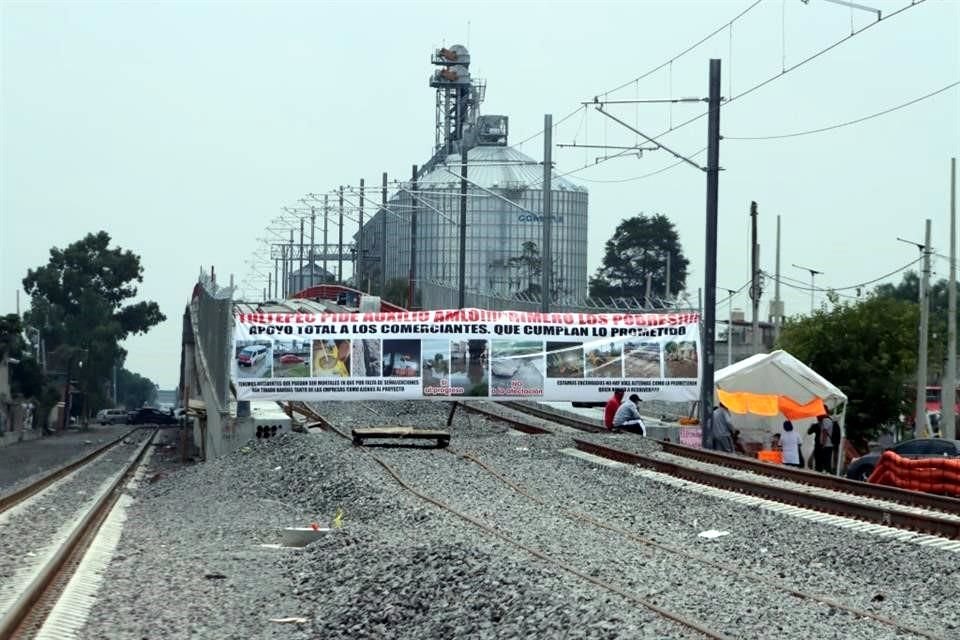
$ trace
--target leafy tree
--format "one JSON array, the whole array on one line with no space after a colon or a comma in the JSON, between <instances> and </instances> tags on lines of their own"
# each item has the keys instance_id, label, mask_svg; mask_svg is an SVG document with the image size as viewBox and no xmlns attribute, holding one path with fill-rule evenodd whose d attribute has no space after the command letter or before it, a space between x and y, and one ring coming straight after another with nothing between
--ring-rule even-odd
<instances>
[{"instance_id":1,"label":"leafy tree","mask_svg":"<svg viewBox=\"0 0 960 640\"><path fill-rule=\"evenodd\" d=\"M24 342L22 337L23 327L20 318L17 314L8 314L0 318L0 360L5 356L18 357L24 347Z\"/></svg>"},{"instance_id":2,"label":"leafy tree","mask_svg":"<svg viewBox=\"0 0 960 640\"><path fill-rule=\"evenodd\" d=\"M606 244L602 263L588 284L591 298L626 297L641 297L645 294L647 274L651 276L651 290L659 295L666 290L666 256L670 255L670 296L684 290L689 261L684 257L677 232L673 224L665 215L657 214L650 216L641 213L633 217L622 221Z\"/></svg>"},{"instance_id":3,"label":"leafy tree","mask_svg":"<svg viewBox=\"0 0 960 640\"><path fill-rule=\"evenodd\" d=\"M156 403L158 386L149 379L124 368L120 368L117 373L118 405L133 409L147 405L152 405Z\"/></svg>"},{"instance_id":4,"label":"leafy tree","mask_svg":"<svg viewBox=\"0 0 960 640\"><path fill-rule=\"evenodd\" d=\"M820 309L811 316L797 316L787 320L780 335L779 346L785 349L839 387L848 397L847 432L852 439L868 438L876 434L883 425L897 419L905 393L904 382L916 367L916 328L919 316L917 305L886 296L872 295L865 300L852 303L836 304L830 309Z\"/></svg>"},{"instance_id":5,"label":"leafy tree","mask_svg":"<svg viewBox=\"0 0 960 640\"><path fill-rule=\"evenodd\" d=\"M125 304L138 294L136 284L144 280L140 257L128 250L109 246L111 240L108 233L101 231L87 236L63 249L52 247L47 265L29 270L23 281L24 290L32 297L30 310L26 315L27 324L39 327L44 338L49 353L63 355L67 374L78 381L80 388L91 400L84 404L89 411L103 399L104 391L113 366L122 362L126 354L118 343L131 335L142 334L166 319L155 302L147 301Z\"/></svg>"},{"instance_id":6,"label":"leafy tree","mask_svg":"<svg viewBox=\"0 0 960 640\"><path fill-rule=\"evenodd\" d=\"M929 316L928 335L929 339L928 364L928 372L932 381L942 376L945 370L947 332L949 283L945 278L931 284L929 291ZM915 305L919 310L919 300L920 277L916 272L907 271L898 285L884 284L875 288L876 295L885 296ZM913 328L912 334L916 350L919 324Z\"/></svg>"}]
</instances>

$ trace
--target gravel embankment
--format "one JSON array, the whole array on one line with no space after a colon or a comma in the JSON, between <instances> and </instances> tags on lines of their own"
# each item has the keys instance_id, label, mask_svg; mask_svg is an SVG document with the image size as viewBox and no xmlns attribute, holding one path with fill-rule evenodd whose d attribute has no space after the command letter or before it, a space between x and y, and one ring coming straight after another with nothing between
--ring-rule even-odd
<instances>
[{"instance_id":1,"label":"gravel embankment","mask_svg":"<svg viewBox=\"0 0 960 640\"><path fill-rule=\"evenodd\" d=\"M284 435L211 463L169 471L157 482L145 485L131 511L118 552L83 637L138 638L695 638L701 636L487 534L404 491L362 451L332 434ZM438 449L372 448L373 453L394 465L409 483L519 540L596 577L669 609L704 621L736 638L903 638L886 627L804 601L757 583L563 517L562 509L576 510L649 538L670 543L943 635L960 638L956 600L960 578L958 555L779 516L651 482L622 469L601 468L556 452L570 445L569 436L525 436L476 415L458 412L450 449L482 459L547 502L546 508L518 495L474 464ZM320 403L316 408L343 427L415 425L436 428L446 424L445 403L403 402L378 404ZM282 526L330 523L340 509L344 526L302 551L262 549L258 544L277 541ZM651 450L656 444L625 435L593 435ZM696 534L712 527L732 534L708 543ZM304 622L270 622L287 617L303 618Z\"/></svg>"}]
</instances>

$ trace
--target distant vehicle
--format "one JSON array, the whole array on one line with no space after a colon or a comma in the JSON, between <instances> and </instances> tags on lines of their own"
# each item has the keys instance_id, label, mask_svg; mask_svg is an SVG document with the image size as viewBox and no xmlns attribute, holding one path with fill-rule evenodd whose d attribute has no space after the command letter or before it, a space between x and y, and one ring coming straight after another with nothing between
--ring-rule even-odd
<instances>
[{"instance_id":1,"label":"distant vehicle","mask_svg":"<svg viewBox=\"0 0 960 640\"><path fill-rule=\"evenodd\" d=\"M305 360L303 357L293 354L287 354L280 357L279 362L282 364L299 364L305 362Z\"/></svg>"},{"instance_id":2,"label":"distant vehicle","mask_svg":"<svg viewBox=\"0 0 960 640\"><path fill-rule=\"evenodd\" d=\"M150 407L145 407L129 412L127 420L128 424L136 425L141 424L174 425L179 424L178 418L172 413L163 411Z\"/></svg>"},{"instance_id":3,"label":"distant vehicle","mask_svg":"<svg viewBox=\"0 0 960 640\"><path fill-rule=\"evenodd\" d=\"M252 367L264 360L268 351L266 346L262 345L254 345L243 348L237 357L237 362L239 366L246 367Z\"/></svg>"},{"instance_id":4,"label":"distant vehicle","mask_svg":"<svg viewBox=\"0 0 960 640\"><path fill-rule=\"evenodd\" d=\"M96 422L102 425L113 424L123 424L127 422L128 416L128 412L123 409L103 409L96 414L95 421Z\"/></svg>"},{"instance_id":5,"label":"distant vehicle","mask_svg":"<svg viewBox=\"0 0 960 640\"><path fill-rule=\"evenodd\" d=\"M902 441L887 449L902 457L915 459L926 458L953 457L960 457L960 441L936 438L920 438ZM846 474L847 478L863 481L867 481L880 460L881 453L870 453L853 460L847 470Z\"/></svg>"}]
</instances>

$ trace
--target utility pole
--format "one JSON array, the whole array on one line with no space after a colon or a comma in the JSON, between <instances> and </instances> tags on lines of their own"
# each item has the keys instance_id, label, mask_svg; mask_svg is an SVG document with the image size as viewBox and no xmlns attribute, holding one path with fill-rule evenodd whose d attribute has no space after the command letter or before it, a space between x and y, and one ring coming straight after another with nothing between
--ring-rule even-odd
<instances>
[{"instance_id":1,"label":"utility pole","mask_svg":"<svg viewBox=\"0 0 960 640\"><path fill-rule=\"evenodd\" d=\"M324 203L323 207L324 213L323 238L323 272L324 283L326 283L326 279L329 272L328 267L327 255L328 253L328 214L329 210L328 203L328 194L324 194Z\"/></svg>"},{"instance_id":2,"label":"utility pole","mask_svg":"<svg viewBox=\"0 0 960 640\"><path fill-rule=\"evenodd\" d=\"M268 300L273 300L273 281L272 274L268 272L268 282L266 298Z\"/></svg>"},{"instance_id":3,"label":"utility pole","mask_svg":"<svg viewBox=\"0 0 960 640\"><path fill-rule=\"evenodd\" d=\"M358 222L359 226L358 235L357 258L357 265L358 279L356 288L369 293L369 286L364 286L365 272L365 265L363 256L364 248L364 198L365 180L361 177L359 185L359 199Z\"/></svg>"},{"instance_id":4,"label":"utility pole","mask_svg":"<svg viewBox=\"0 0 960 640\"><path fill-rule=\"evenodd\" d=\"M780 232L780 215L777 215L776 238L775 278L774 289L774 299L771 304L771 317L774 327L774 342L778 342L783 318L783 304L780 297L780 283L781 275L780 266L781 246L780 241L781 237Z\"/></svg>"},{"instance_id":5,"label":"utility pole","mask_svg":"<svg viewBox=\"0 0 960 640\"><path fill-rule=\"evenodd\" d=\"M412 205L411 209L410 246L410 260L408 290L408 308L412 310L415 306L414 302L415 298L416 260L416 252L417 244L416 240L417 226L417 183L418 165L412 165L411 197Z\"/></svg>"},{"instance_id":6,"label":"utility pole","mask_svg":"<svg viewBox=\"0 0 960 640\"><path fill-rule=\"evenodd\" d=\"M645 294L644 305L646 310L650 310L652 308L651 297L652 278L652 274L648 272L646 275Z\"/></svg>"},{"instance_id":7,"label":"utility pole","mask_svg":"<svg viewBox=\"0 0 960 640\"><path fill-rule=\"evenodd\" d=\"M459 243L459 269L458 292L458 308L463 309L465 305L466 269L466 238L467 216L467 176L468 172L467 159L468 150L461 142L461 165L460 198Z\"/></svg>"},{"instance_id":8,"label":"utility pole","mask_svg":"<svg viewBox=\"0 0 960 640\"><path fill-rule=\"evenodd\" d=\"M381 252L380 256L381 286L380 295L385 296L387 284L386 266L387 248L387 190L388 176L387 172L382 172L381 199Z\"/></svg>"},{"instance_id":9,"label":"utility pole","mask_svg":"<svg viewBox=\"0 0 960 640\"><path fill-rule=\"evenodd\" d=\"M810 289L811 306L810 309L811 317L814 312L814 306L815 276L825 273L811 268L798 265L794 263L793 266L802 270L805 270L809 272L811 280Z\"/></svg>"},{"instance_id":10,"label":"utility pole","mask_svg":"<svg viewBox=\"0 0 960 640\"><path fill-rule=\"evenodd\" d=\"M951 186L950 205L950 263L948 285L948 317L947 370L943 387L949 390L949 401L944 400L945 392L941 393L942 412L941 417L941 433L943 438L950 439L956 439L956 418L955 413L956 389L956 273L956 158L951 158L951 170L950 182Z\"/></svg>"},{"instance_id":11,"label":"utility pole","mask_svg":"<svg viewBox=\"0 0 960 640\"><path fill-rule=\"evenodd\" d=\"M343 186L339 186L339 214L338 237L338 284L343 285L344 281L343 272L343 223L344 217L343 202Z\"/></svg>"},{"instance_id":12,"label":"utility pole","mask_svg":"<svg viewBox=\"0 0 960 640\"><path fill-rule=\"evenodd\" d=\"M278 290L280 285L279 278L279 267L280 259L275 257L274 262L273 287L273 300L281 297ZM282 253L282 246L281 248L281 255Z\"/></svg>"},{"instance_id":13,"label":"utility pole","mask_svg":"<svg viewBox=\"0 0 960 640\"><path fill-rule=\"evenodd\" d=\"M310 287L315 286L316 265L315 262L315 207L311 205L310 224L310 251L309 255L310 277Z\"/></svg>"},{"instance_id":14,"label":"utility pole","mask_svg":"<svg viewBox=\"0 0 960 640\"><path fill-rule=\"evenodd\" d=\"M668 251L666 257L665 289L665 300L669 305L671 298L671 263L672 255L670 251Z\"/></svg>"},{"instance_id":15,"label":"utility pole","mask_svg":"<svg viewBox=\"0 0 960 640\"><path fill-rule=\"evenodd\" d=\"M285 285L287 288L287 297L291 297L295 293L293 290L293 276L294 254L294 229L290 228L290 237L287 255L288 259L287 276L285 279Z\"/></svg>"},{"instance_id":16,"label":"utility pole","mask_svg":"<svg viewBox=\"0 0 960 640\"><path fill-rule=\"evenodd\" d=\"M929 307L929 286L931 243L931 219L925 219L925 241L923 247L923 274L920 293L920 314L919 343L915 423L915 437L924 437L928 435L926 427L926 395Z\"/></svg>"},{"instance_id":17,"label":"utility pole","mask_svg":"<svg viewBox=\"0 0 960 640\"><path fill-rule=\"evenodd\" d=\"M544 114L544 175L542 200L543 238L543 248L541 264L542 279L541 286L541 310L544 314L549 312L551 300L552 272L552 138L552 114Z\"/></svg>"},{"instance_id":18,"label":"utility pole","mask_svg":"<svg viewBox=\"0 0 960 640\"><path fill-rule=\"evenodd\" d=\"M752 303L752 338L753 354L761 353L761 346L759 322L759 313L761 292L759 258L759 245L757 239L757 221L758 215L757 204L754 200L751 204L750 211L752 236L751 243L751 282L750 295Z\"/></svg>"},{"instance_id":19,"label":"utility pole","mask_svg":"<svg viewBox=\"0 0 960 640\"><path fill-rule=\"evenodd\" d=\"M705 299L703 304L701 348L704 354L700 395L700 422L702 434L702 442L706 447L708 431L708 419L712 413L715 373L716 285L717 259L720 115L721 59L711 59L709 65L708 132L706 184L706 239L705 244L706 256L705 281L703 293Z\"/></svg>"},{"instance_id":20,"label":"utility pole","mask_svg":"<svg viewBox=\"0 0 960 640\"><path fill-rule=\"evenodd\" d=\"M304 241L304 220L301 216L300 221L300 231L299 254L298 288L297 292L304 290L304 257L303 253Z\"/></svg>"}]
</instances>

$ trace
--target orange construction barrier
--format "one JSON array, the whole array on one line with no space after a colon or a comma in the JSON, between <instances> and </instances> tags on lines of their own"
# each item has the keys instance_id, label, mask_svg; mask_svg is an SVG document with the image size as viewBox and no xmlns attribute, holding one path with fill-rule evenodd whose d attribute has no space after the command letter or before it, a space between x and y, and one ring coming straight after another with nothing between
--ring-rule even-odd
<instances>
[{"instance_id":1,"label":"orange construction barrier","mask_svg":"<svg viewBox=\"0 0 960 640\"><path fill-rule=\"evenodd\" d=\"M868 480L869 482L918 491L941 494L960 497L960 458L904 458L891 451L885 451L876 467Z\"/></svg>"}]
</instances>

